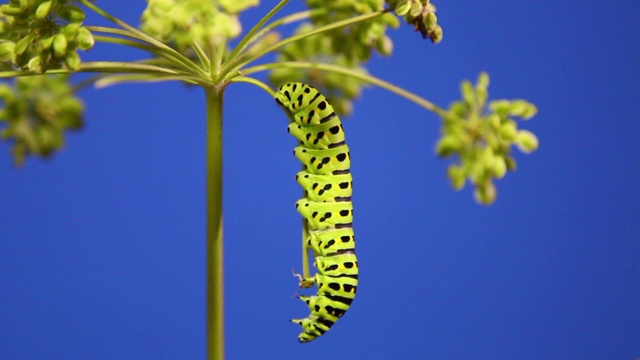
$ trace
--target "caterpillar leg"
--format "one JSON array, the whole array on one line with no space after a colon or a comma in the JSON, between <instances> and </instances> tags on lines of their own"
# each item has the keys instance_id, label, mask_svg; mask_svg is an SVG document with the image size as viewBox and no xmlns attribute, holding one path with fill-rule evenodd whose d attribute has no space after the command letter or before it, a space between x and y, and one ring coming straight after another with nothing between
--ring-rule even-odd
<instances>
[{"instance_id":1,"label":"caterpillar leg","mask_svg":"<svg viewBox=\"0 0 640 360\"><path fill-rule=\"evenodd\" d=\"M312 288L315 283L315 278L313 277L308 278L304 278L301 274L297 273L292 268L293 276L299 279L299 288L294 297L296 297L302 288Z\"/></svg>"}]
</instances>

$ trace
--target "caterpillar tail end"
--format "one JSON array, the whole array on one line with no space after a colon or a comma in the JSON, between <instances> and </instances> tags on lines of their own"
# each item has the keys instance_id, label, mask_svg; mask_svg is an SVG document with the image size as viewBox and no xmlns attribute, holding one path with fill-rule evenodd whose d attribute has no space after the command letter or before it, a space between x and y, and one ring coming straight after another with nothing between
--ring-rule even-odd
<instances>
[{"instance_id":1,"label":"caterpillar tail end","mask_svg":"<svg viewBox=\"0 0 640 360\"><path fill-rule=\"evenodd\" d=\"M304 331L298 335L298 341L301 343L306 343L312 341L322 334L317 335ZM305 318L301 319L290 319L291 322L302 326L303 330L309 328L311 321L309 318Z\"/></svg>"}]
</instances>

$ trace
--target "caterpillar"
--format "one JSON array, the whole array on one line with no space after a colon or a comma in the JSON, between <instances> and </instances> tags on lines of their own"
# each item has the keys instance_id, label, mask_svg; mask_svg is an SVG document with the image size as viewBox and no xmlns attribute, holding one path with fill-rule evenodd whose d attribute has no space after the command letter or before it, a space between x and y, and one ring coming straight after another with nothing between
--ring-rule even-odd
<instances>
[{"instance_id":1,"label":"caterpillar","mask_svg":"<svg viewBox=\"0 0 640 360\"><path fill-rule=\"evenodd\" d=\"M355 240L352 225L353 220L352 191L352 177L350 171L350 152L345 140L345 134L340 120L324 96L311 86L300 83L289 83L280 87L275 98L276 102L287 110L291 119L287 131L299 141L293 152L303 165L303 170L297 173L296 180L303 189L304 197L296 202L296 208L303 218L303 275L295 275L300 279L299 288L309 288L316 284L318 294L310 296L298 296L308 307L311 313L305 318L290 320L294 323L301 325L302 330L297 339L302 343L311 341L322 335L331 328L336 321L346 313L355 297L358 283L358 265L355 253ZM316 274L311 277L308 265L308 256L309 250L313 251Z\"/></svg>"}]
</instances>

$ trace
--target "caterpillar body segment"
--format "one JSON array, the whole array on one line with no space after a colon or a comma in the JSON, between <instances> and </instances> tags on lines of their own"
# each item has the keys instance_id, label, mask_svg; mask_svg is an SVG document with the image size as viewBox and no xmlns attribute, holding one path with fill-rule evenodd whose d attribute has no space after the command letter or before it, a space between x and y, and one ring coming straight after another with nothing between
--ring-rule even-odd
<instances>
[{"instance_id":1,"label":"caterpillar body segment","mask_svg":"<svg viewBox=\"0 0 640 360\"><path fill-rule=\"evenodd\" d=\"M293 122L288 126L288 132L299 140L300 144L308 148L319 149L331 148L339 146L345 143L344 131L341 124L340 120L337 116L320 125L312 126L308 126Z\"/></svg>"},{"instance_id":2,"label":"caterpillar body segment","mask_svg":"<svg viewBox=\"0 0 640 360\"><path fill-rule=\"evenodd\" d=\"M353 220L353 207L351 201L341 202L318 202L310 201L306 198L302 198L296 202L296 208L306 221L310 229L323 230L331 230L339 228L351 227Z\"/></svg>"},{"instance_id":3,"label":"caterpillar body segment","mask_svg":"<svg viewBox=\"0 0 640 360\"><path fill-rule=\"evenodd\" d=\"M353 231L351 228L344 228L331 231L317 231L308 233L306 239L306 247L312 250L316 259L341 253L353 252L355 247L355 241Z\"/></svg>"},{"instance_id":4,"label":"caterpillar body segment","mask_svg":"<svg viewBox=\"0 0 640 360\"><path fill-rule=\"evenodd\" d=\"M355 240L352 224L353 220L352 189L352 178L350 172L350 155L342 125L339 118L324 96L311 86L300 83L291 83L281 86L276 95L276 102L287 110L291 119L288 130L298 141L293 154L303 163L303 170L296 175L296 179L304 191L304 197L296 203L296 208L302 216L305 223L303 227L303 264L308 264L308 251L312 251L314 258L313 264L317 271L315 275L300 276L300 288L315 284L317 288L316 295L298 297L308 305L310 313L307 317L290 320L302 326L302 333L298 336L299 342L309 342L324 334L349 309L357 291L358 281L358 264L355 252ZM306 265L303 273L310 274Z\"/></svg>"},{"instance_id":5,"label":"caterpillar body segment","mask_svg":"<svg viewBox=\"0 0 640 360\"><path fill-rule=\"evenodd\" d=\"M351 201L352 185L352 178L350 173L338 175L322 175L312 174L306 171L301 171L296 176L296 180L306 192L306 197L311 201L321 202L334 201Z\"/></svg>"},{"instance_id":6,"label":"caterpillar body segment","mask_svg":"<svg viewBox=\"0 0 640 360\"><path fill-rule=\"evenodd\" d=\"M350 169L350 155L348 147L345 145L342 146L325 150L311 149L301 146L294 147L294 154L302 163L304 168L308 173L321 175L342 174L349 173Z\"/></svg>"}]
</instances>

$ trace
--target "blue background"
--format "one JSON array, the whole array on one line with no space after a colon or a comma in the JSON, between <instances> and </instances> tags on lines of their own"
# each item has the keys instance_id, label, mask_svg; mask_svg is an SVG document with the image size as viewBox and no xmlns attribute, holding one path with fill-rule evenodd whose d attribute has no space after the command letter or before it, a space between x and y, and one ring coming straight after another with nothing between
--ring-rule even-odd
<instances>
[{"instance_id":1,"label":"blue background","mask_svg":"<svg viewBox=\"0 0 640 360\"><path fill-rule=\"evenodd\" d=\"M300 219L293 206L301 191L293 179L300 166L291 154L295 140L287 135L284 114L264 92L245 83L229 87L225 97L224 182L227 358L237 359L637 359L640 352L640 2L500 1L437 1L439 22L444 28L444 41L435 47L405 26L391 33L396 45L393 57L372 59L370 72L445 106L459 97L459 82L487 70L491 76L490 98L525 98L538 105L539 115L521 126L539 135L540 149L532 155L516 154L520 169L498 182L498 201L488 209L473 202L470 187L454 193L444 173L448 162L438 159L432 150L439 133L439 119L416 105L379 89L366 90L352 117L343 118L351 150L361 284L353 308L328 334L311 344L297 344L299 328L286 320L306 315L306 306L292 298L297 286L290 269L300 269ZM22 170L13 170L6 143L0 144L0 359L205 359L205 131L203 91L173 83L88 89L80 93L87 106L85 131L69 136L66 148L49 161L30 160ZM134 25L146 2L110 1L100 5ZM126 60L140 58L141 54L99 44L84 58ZM266 4L243 15L244 24L252 24L269 9Z\"/></svg>"}]
</instances>

